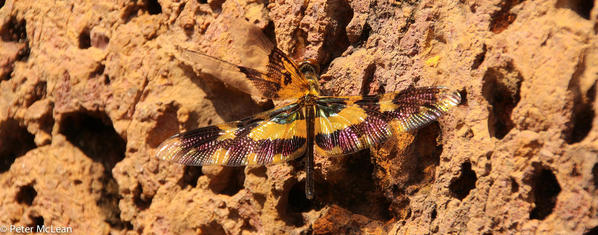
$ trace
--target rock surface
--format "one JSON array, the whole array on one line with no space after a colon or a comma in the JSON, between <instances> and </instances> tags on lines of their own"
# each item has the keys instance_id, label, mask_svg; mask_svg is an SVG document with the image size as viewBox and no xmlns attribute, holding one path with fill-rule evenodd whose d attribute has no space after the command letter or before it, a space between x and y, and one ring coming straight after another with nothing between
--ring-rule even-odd
<instances>
[{"instance_id":1,"label":"rock surface","mask_svg":"<svg viewBox=\"0 0 598 235\"><path fill-rule=\"evenodd\" d=\"M337 234L341 233L440 234L544 233L571 234L598 233L598 123L595 98L598 75L598 2L591 0L524 1L448 1L317 0L309 1L238 1L151 0L86 2L1 0L0 5L0 221L0 225L36 225L71 226L74 232L135 234L139 233L266 234L291 233ZM177 132L240 118L271 108L272 104L227 87L215 78L200 76L173 56L172 45L190 45L237 64L244 61L227 47L225 18L245 17L294 59L313 58L322 66L321 89L329 95L374 94L404 89L409 86L441 85L460 90L464 103L437 122L412 135L401 135L378 148L343 157L316 157L316 200L308 201L303 194L304 171L300 161L265 167L230 168L220 167L186 167L155 159L155 150L162 140Z\"/></svg>"}]
</instances>

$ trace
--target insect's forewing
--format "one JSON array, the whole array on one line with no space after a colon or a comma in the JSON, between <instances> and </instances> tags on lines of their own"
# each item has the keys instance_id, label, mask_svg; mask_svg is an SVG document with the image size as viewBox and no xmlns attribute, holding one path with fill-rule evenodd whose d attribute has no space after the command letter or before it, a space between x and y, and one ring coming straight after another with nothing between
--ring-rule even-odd
<instances>
[{"instance_id":1,"label":"insect's forewing","mask_svg":"<svg viewBox=\"0 0 598 235\"><path fill-rule=\"evenodd\" d=\"M461 100L459 93L442 87L423 87L421 88L410 88L403 91L376 96L332 97L323 97L318 100L316 106L315 135L316 152L321 155L339 155L351 153L376 145L384 141L393 134L391 124L400 132L415 130L435 120L451 108L459 104Z\"/></svg>"},{"instance_id":2,"label":"insect's forewing","mask_svg":"<svg viewBox=\"0 0 598 235\"><path fill-rule=\"evenodd\" d=\"M241 120L218 125L205 127L178 134L164 141L159 147L156 156L160 159L173 161L186 165L223 165L228 166L263 165L288 161L302 156L306 149L305 108L299 104L295 103L284 107L269 111Z\"/></svg>"},{"instance_id":3,"label":"insect's forewing","mask_svg":"<svg viewBox=\"0 0 598 235\"><path fill-rule=\"evenodd\" d=\"M221 33L215 34L222 38L205 39L219 42L224 41L228 43L225 47L228 53L222 55L217 51L204 53L181 46L176 46L175 56L201 73L210 75L233 87L252 95L270 99L280 100L300 97L309 89L309 85L292 60L265 38L260 29L242 19L228 19L227 22L216 21L210 28L214 27ZM218 58L232 57L239 59L239 65Z\"/></svg>"}]
</instances>

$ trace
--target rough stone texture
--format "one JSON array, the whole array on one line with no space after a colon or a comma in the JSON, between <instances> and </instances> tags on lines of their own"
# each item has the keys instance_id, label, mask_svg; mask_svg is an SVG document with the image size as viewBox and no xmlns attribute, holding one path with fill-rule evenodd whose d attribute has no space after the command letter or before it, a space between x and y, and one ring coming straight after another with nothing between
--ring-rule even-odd
<instances>
[{"instance_id":1,"label":"rough stone texture","mask_svg":"<svg viewBox=\"0 0 598 235\"><path fill-rule=\"evenodd\" d=\"M76 233L200 233L204 234L339 233L443 234L542 233L575 234L598 232L598 138L595 95L598 76L598 2L590 0L508 1L431 1L334 0L292 1L234 1L154 0L85 2L0 0L0 219L0 224L71 226ZM227 48L226 26L219 21L241 16L257 26L284 51L296 59L315 58L322 66L322 90L331 95L373 94L403 89L409 86L441 85L460 90L465 101L448 115L415 135L403 134L375 149L337 158L316 157L316 200L308 201L303 194L304 171L300 161L265 167L230 168L220 167L185 167L153 158L157 144L174 133L224 121L234 120L272 107L272 103L250 97L210 77L200 76L173 56L173 45L189 45L235 63L244 61Z\"/></svg>"}]
</instances>

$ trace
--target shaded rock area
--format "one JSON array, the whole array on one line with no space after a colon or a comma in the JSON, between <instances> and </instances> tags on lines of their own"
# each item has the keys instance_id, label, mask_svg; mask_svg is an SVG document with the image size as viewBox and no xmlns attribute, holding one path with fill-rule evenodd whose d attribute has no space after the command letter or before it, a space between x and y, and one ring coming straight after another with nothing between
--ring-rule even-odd
<instances>
[{"instance_id":1,"label":"shaded rock area","mask_svg":"<svg viewBox=\"0 0 598 235\"><path fill-rule=\"evenodd\" d=\"M114 234L339 234L343 233L410 234L500 234L504 233L595 234L598 229L598 105L595 101L598 76L598 8L593 0L508 1L356 0L265 1L179 0L87 1L31 1L1 0L0 5L0 211L0 225L46 226L71 226L75 233ZM440 85L460 90L464 102L443 118L417 132L396 136L382 146L347 156L335 157L316 156L316 199L305 199L303 162L299 161L265 167L228 168L219 166L187 167L155 159L155 149L164 139L178 132L241 118L272 108L274 103L252 97L226 85L212 77L202 76L173 56L173 45L188 45L237 64L249 58L236 57L227 45L227 19L241 17L260 28L271 41L296 60L313 57L322 66L322 92L328 95L375 94L400 90L410 86Z\"/></svg>"}]
</instances>

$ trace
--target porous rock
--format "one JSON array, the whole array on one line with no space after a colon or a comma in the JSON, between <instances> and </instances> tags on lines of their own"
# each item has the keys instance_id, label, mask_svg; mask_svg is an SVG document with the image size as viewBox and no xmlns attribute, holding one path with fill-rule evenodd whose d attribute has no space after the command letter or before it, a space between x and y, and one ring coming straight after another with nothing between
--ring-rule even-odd
<instances>
[{"instance_id":1,"label":"porous rock","mask_svg":"<svg viewBox=\"0 0 598 235\"><path fill-rule=\"evenodd\" d=\"M0 186L0 225L34 226L39 225L70 226L74 232L136 234L140 233L263 234L303 233L326 234L355 233L446 234L541 233L570 234L598 232L598 137L595 99L598 76L598 8L593 0L518 1L429 1L336 0L290 1L236 1L152 0L85 2L59 1L55 2L0 0ZM322 67L321 88L326 95L361 95L397 91L410 86L441 85L461 91L463 102L443 118L417 132L396 136L382 146L347 156L335 157L316 156L316 199L307 201L303 191L305 175L300 161L264 167L230 168L216 166L187 167L155 159L154 153L161 141L178 132L237 119L271 108L273 103L254 98L220 82L217 78L202 76L173 56L173 45L189 45L235 63L244 62L226 47L226 19L241 17L263 30L264 34L294 59L314 58Z\"/></svg>"}]
</instances>

